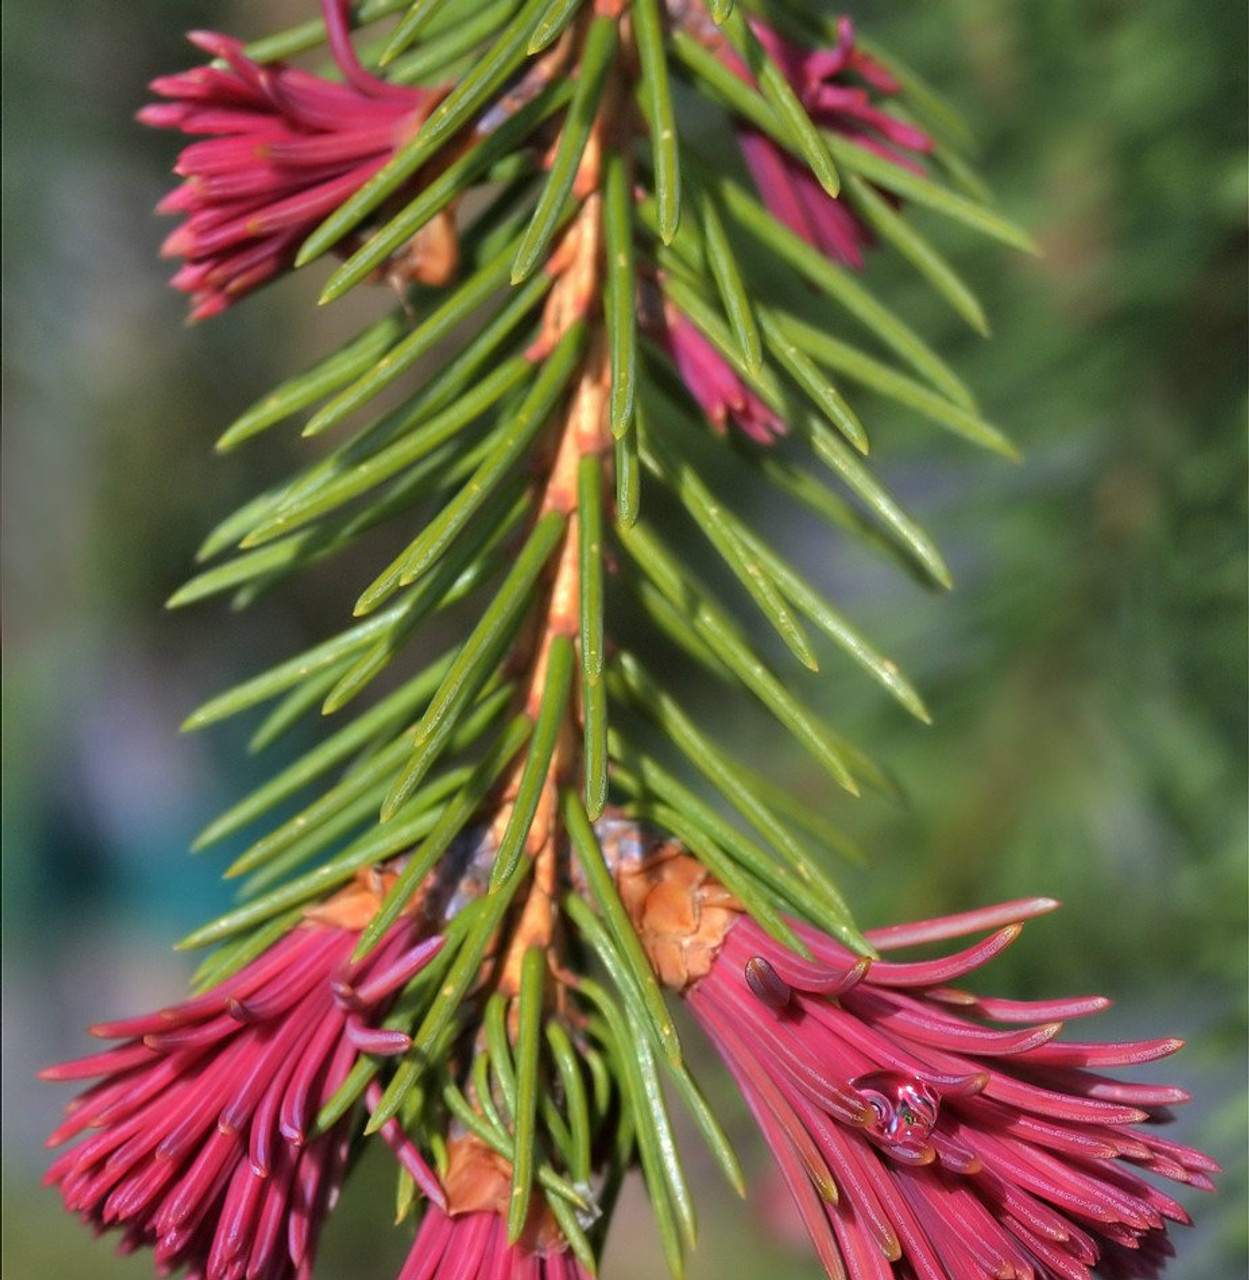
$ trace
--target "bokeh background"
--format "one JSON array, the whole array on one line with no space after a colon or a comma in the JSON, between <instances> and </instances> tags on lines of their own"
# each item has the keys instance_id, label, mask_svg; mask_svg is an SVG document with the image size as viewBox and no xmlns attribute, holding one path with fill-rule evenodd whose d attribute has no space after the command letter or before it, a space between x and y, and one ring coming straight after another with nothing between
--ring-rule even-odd
<instances>
[{"instance_id":1,"label":"bokeh background","mask_svg":"<svg viewBox=\"0 0 1249 1280\"><path fill-rule=\"evenodd\" d=\"M779 764L811 800L832 807L871 859L839 874L865 924L1043 891L1067 903L994 967L993 986L1023 995L1100 989L1117 1000L1103 1034L1184 1034L1190 1048L1157 1071L1194 1091L1176 1134L1213 1152L1228 1169L1220 1196L1196 1204L1197 1228L1180 1232L1173 1280L1245 1275L1246 988L1245 17L1242 6L1167 0L949 0L925 5L880 2L852 8L865 29L911 61L968 113L1001 206L1041 241L1042 259L1016 258L938 224L924 223L985 298L996 338L972 338L898 265L878 260L871 279L970 380L988 414L1024 446L1021 467L975 455L879 405L876 460L948 549L959 590L938 599L782 511L768 513L805 566L914 676L937 720L925 730L831 659L825 708L895 770L908 802L835 800L798 755ZM70 1221L38 1180L65 1090L35 1084L38 1065L85 1051L85 1024L173 999L191 966L169 944L229 901L217 877L223 854L186 855L197 828L269 767L244 755L246 726L179 739L180 718L213 691L327 632L360 575L339 564L237 616L211 606L172 614L162 609L206 530L298 450L292 434L220 461L209 450L222 425L281 376L318 355L370 300L314 315L315 280L295 279L252 300L225 321L187 330L154 252L166 228L148 212L165 189L175 142L132 125L148 78L189 61L180 31L203 25L257 35L306 8L301 2L12 1L4 5L4 532L3 1279L145 1277L150 1259L119 1260ZM743 1209L703 1169L702 1238L690 1278L816 1275L782 1208L747 1120L716 1067L704 1071L759 1189ZM320 1276L350 1280L393 1275L407 1235L384 1230L391 1193L386 1169L367 1161L326 1235ZM610 1280L650 1280L663 1274L637 1187L624 1200L604 1274ZM775 763L776 741L754 742Z\"/></svg>"}]
</instances>

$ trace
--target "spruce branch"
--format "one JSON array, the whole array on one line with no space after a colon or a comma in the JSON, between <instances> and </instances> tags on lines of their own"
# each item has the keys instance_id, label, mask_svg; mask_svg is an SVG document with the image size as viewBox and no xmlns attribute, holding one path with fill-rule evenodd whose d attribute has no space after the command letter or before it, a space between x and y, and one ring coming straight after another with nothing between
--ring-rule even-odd
<instances>
[{"instance_id":1,"label":"spruce branch","mask_svg":"<svg viewBox=\"0 0 1249 1280\"><path fill-rule=\"evenodd\" d=\"M261 751L318 709L338 726L207 826L197 849L247 830L251 842L227 869L241 902L178 945L215 946L186 1005L96 1030L124 1046L47 1072L52 1079L105 1078L54 1138L104 1126L53 1166L68 1204L210 1280L303 1277L356 1143L378 1134L397 1157L396 1218L422 1215L405 1277L593 1273L621 1178L640 1166L673 1274L697 1235L665 1079L736 1191L745 1181L721 1123L690 1072L665 991L680 995L725 1058L775 1153L829 1276L1081 1274L1097 1254L1087 1219L1109 1254L1157 1255L1172 1204L1111 1163L1119 1156L1199 1186L1210 1182L1205 1157L1128 1129L1171 1094L1108 1084L1083 1069L1162 1057L1176 1042L1056 1046L1057 1020L1092 1008L979 1000L952 988L1054 904L1043 898L915 926L863 932L824 862L823 848L861 856L837 828L739 756L682 705L687 674L767 713L847 795L895 786L886 769L812 708L828 639L921 722L929 711L905 674L792 567L748 507L764 481L934 586L952 585L938 544L874 472L862 386L958 440L1012 458L1015 450L942 357L858 275L871 251L895 254L976 332L988 331L980 302L911 216L916 206L1018 250L1030 240L993 209L962 157L964 126L928 87L810 0L362 0L324 0L321 17L254 43L194 32L211 63L155 82L144 122L193 135L161 211L184 216L161 251L186 260L172 279L203 321L288 272L332 258L321 304L367 290L379 316L245 411L217 441L227 451L284 425L336 442L218 524L172 607L229 593L240 606L385 526L399 551L355 587L354 619L194 710L188 730L269 706L252 744ZM454 645L432 661L414 656L424 623L455 603L467 619ZM991 938L943 960L891 962L882 952L989 928ZM691 138L684 107L696 97L741 159ZM146 1108L177 1085L185 1090L155 1119ZM987 1021L1046 1020L1014 1031L981 1026Z\"/></svg>"}]
</instances>

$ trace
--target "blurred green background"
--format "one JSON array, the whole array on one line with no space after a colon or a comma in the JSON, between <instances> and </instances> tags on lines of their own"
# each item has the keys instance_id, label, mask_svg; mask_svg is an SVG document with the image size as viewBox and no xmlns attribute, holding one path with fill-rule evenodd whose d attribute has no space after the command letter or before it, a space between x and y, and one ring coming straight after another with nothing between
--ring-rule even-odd
<instances>
[{"instance_id":1,"label":"blurred green background","mask_svg":"<svg viewBox=\"0 0 1249 1280\"><path fill-rule=\"evenodd\" d=\"M1153 1071L1194 1091L1174 1133L1215 1153L1228 1171L1218 1198L1199 1197L1196 1228L1180 1232L1172 1280L1245 1275L1246 988L1245 17L1243 6L1166 0L945 0L855 6L862 28L905 57L968 113L1001 206L1040 239L1043 259L1017 258L920 218L983 296L996 332L990 344L966 334L901 266L878 259L870 277L958 368L1026 453L1018 467L965 451L884 405L875 415L876 462L947 548L959 590L935 598L782 511L771 513L803 565L913 675L936 719L920 728L834 659L826 665L825 708L894 769L910 801L837 801L797 755L781 764L808 796L835 809L872 859L840 875L864 924L1040 892L1063 898L1065 910L1031 928L989 981L1018 995L1099 990L1117 999L1098 1036L1177 1033L1191 1040L1185 1054ZM227 4L134 0L126 4L4 5L4 679L3 1130L4 1280L148 1276L150 1258L119 1260L62 1214L56 1194L38 1190L42 1143L67 1093L33 1081L38 1065L85 1051L84 1025L174 998L190 965L169 943L226 902L219 853L185 855L193 833L265 768L243 755L243 728L178 739L181 716L214 690L329 630L360 576L341 562L235 618L216 610L161 611L206 530L298 449L291 438L215 461L209 447L223 424L276 379L311 360L354 322L349 305L314 314L315 280L296 279L253 299L224 321L188 330L154 253L166 228L148 212L165 189L175 142L131 124L149 77L189 62L180 31L203 25L256 35L307 8L296 0ZM743 1212L690 1152L705 1193L691 1279L816 1275L778 1203L765 1160L720 1071L704 1071L759 1188ZM381 1230L392 1194L384 1161L365 1165L327 1233L319 1276L352 1280L394 1274L407 1235ZM622 1202L606 1280L652 1280L663 1273L637 1187Z\"/></svg>"}]
</instances>

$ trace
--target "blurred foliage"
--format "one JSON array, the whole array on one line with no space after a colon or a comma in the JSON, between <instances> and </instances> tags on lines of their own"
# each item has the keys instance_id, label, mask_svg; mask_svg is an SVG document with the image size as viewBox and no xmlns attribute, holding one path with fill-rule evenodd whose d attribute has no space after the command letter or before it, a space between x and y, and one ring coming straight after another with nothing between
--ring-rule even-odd
<instances>
[{"instance_id":1,"label":"blurred foliage","mask_svg":"<svg viewBox=\"0 0 1249 1280\"><path fill-rule=\"evenodd\" d=\"M965 334L901 265L878 258L872 279L977 389L985 409L1026 451L1021 467L933 443L884 408L877 462L947 548L959 590L941 598L898 582L861 552L831 548L790 511L771 512L814 579L830 584L915 679L937 721L924 731L835 661L827 663L829 704L899 777L907 803L838 800L795 754L791 780L831 806L871 856L846 882L864 924L1042 891L1065 899L1065 911L1031 928L989 979L1019 995L1100 988L1120 1003L1105 1034L1176 1030L1194 1043L1161 1071L1198 1095L1176 1135L1208 1147L1229 1169L1220 1199L1197 1202L1198 1228L1181 1236L1172 1280L1245 1273L1245 348L1245 15L1241 6L1117 0L946 0L921 6L894 0L862 7L861 21L964 107L984 147L980 159L1005 211L1042 241L1042 261L1017 260L936 225L931 231L984 298L996 335L988 344ZM221 900L217 866L182 853L196 826L250 778L238 735L174 742L180 716L200 698L294 646L312 618L343 607L336 581L316 577L238 620L198 609L167 617L158 609L213 520L282 463L283 441L220 463L209 452L222 423L295 362L306 333L335 319L310 307L314 281L295 280L189 335L154 255L164 228L147 212L164 188L170 143L129 125L149 76L187 61L179 31L201 25L260 31L299 6L175 2L61 6L56 24L31 0L5 5L5 758L5 1280L150 1275L148 1258L111 1263L35 1184L39 1142L64 1098L29 1078L39 1062L81 1051L78 1023L177 991L182 971L161 959L170 940ZM813 1275L802 1249L785 1251L762 1156L720 1072L706 1073L762 1183L746 1214L709 1193L691 1276ZM403 1244L378 1230L388 1189L365 1174L327 1234L323 1275L391 1275ZM604 1274L628 1280L659 1273L636 1203L625 1200ZM777 763L772 737L756 742L758 757Z\"/></svg>"}]
</instances>

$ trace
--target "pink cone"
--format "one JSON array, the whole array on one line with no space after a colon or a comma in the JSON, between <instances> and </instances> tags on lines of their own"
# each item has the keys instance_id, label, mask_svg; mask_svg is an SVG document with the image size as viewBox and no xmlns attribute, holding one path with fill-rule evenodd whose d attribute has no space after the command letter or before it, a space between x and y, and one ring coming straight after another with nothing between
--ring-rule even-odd
<instances>
[{"instance_id":1,"label":"pink cone","mask_svg":"<svg viewBox=\"0 0 1249 1280\"><path fill-rule=\"evenodd\" d=\"M656 324L657 336L675 363L679 376L714 428L723 435L730 421L749 438L760 444L770 445L787 432L786 425L742 380L713 345L690 320L669 304L664 309L663 319Z\"/></svg>"},{"instance_id":2,"label":"pink cone","mask_svg":"<svg viewBox=\"0 0 1249 1280\"><path fill-rule=\"evenodd\" d=\"M933 150L933 141L926 133L891 114L881 100L899 92L899 85L885 68L856 46L853 23L845 16L838 22L838 42L832 49L807 51L791 44L762 22L751 22L757 36L789 82L813 121L821 128L836 133L911 171L923 172L915 157ZM738 130L739 144L760 195L771 212L785 226L831 258L857 270L864 265L863 251L875 241L869 228L843 198L830 198L804 164L757 130L743 127ZM750 80L749 72L733 50L721 45L720 56L742 79Z\"/></svg>"},{"instance_id":3,"label":"pink cone","mask_svg":"<svg viewBox=\"0 0 1249 1280\"><path fill-rule=\"evenodd\" d=\"M1022 921L1057 905L1037 898L868 934L881 952L992 929L988 936L952 956L912 962L865 962L807 924L791 922L815 957L807 961L771 939L745 915L731 925L708 973L686 991L687 1002L730 1068L767 1139L828 1275L856 1280L957 1280L1158 1276L1172 1251L1167 1223L1189 1221L1183 1208L1141 1173L1209 1190L1218 1166L1202 1153L1157 1136L1154 1126L1188 1096L1176 1088L1119 1081L1103 1071L1165 1057L1181 1046L1175 1039L1109 1044L1057 1040L1063 1021L1095 1014L1108 1003L1095 997L1029 1003L977 997L953 985L1015 940Z\"/></svg>"},{"instance_id":4,"label":"pink cone","mask_svg":"<svg viewBox=\"0 0 1249 1280\"><path fill-rule=\"evenodd\" d=\"M507 1245L505 1221L498 1213L487 1211L469 1212L452 1216L430 1205L421 1224L411 1250L396 1280L549 1280L590 1280L590 1275L572 1253L559 1242L545 1248L528 1246L523 1239L514 1246Z\"/></svg>"},{"instance_id":5,"label":"pink cone","mask_svg":"<svg viewBox=\"0 0 1249 1280\"><path fill-rule=\"evenodd\" d=\"M373 1027L399 990L438 952L442 938L422 938L414 922L400 920L373 953L354 966L349 960L359 932L310 919L221 985L172 1009L92 1028L93 1034L125 1042L104 1052L40 1072L47 1081L99 1079L68 1107L68 1117L48 1140L49 1147L83 1137L52 1164L44 1183L59 1185L65 1205L97 1230L122 1229L122 1251L151 1245L162 1273L185 1266L192 1280L301 1280L310 1275L321 1223L337 1198L352 1133L348 1117L322 1136L315 1136L316 1114L342 1084L361 1053L402 1053L411 1042L406 1035ZM408 1143L400 1155L429 1195L442 1199L436 1180Z\"/></svg>"},{"instance_id":6,"label":"pink cone","mask_svg":"<svg viewBox=\"0 0 1249 1280\"><path fill-rule=\"evenodd\" d=\"M185 214L185 219L164 243L162 255L186 259L171 283L191 295L191 319L205 319L290 268L301 243L315 227L361 187L415 131L439 97L439 92L391 85L362 70L351 48L340 0L324 0L331 47L347 82L336 83L278 62L262 66L245 57L241 41L211 32L191 32L191 42L227 67L205 66L154 80L150 88L168 101L143 107L137 118L150 125L208 137L185 147L174 169L186 181L158 204L158 212Z\"/></svg>"}]
</instances>

